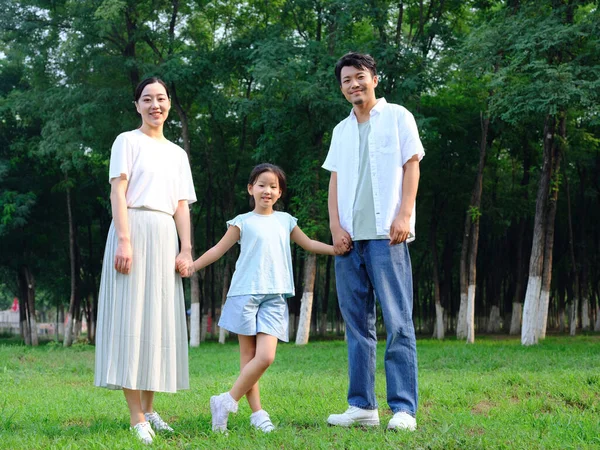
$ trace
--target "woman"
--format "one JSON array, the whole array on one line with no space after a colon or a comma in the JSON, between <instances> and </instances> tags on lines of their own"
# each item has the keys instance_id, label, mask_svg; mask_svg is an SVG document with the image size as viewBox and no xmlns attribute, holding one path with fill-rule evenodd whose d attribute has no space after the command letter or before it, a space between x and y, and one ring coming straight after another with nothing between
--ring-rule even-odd
<instances>
[{"instance_id":1,"label":"woman","mask_svg":"<svg viewBox=\"0 0 600 450\"><path fill-rule=\"evenodd\" d=\"M185 151L165 138L162 131L171 106L168 89L162 80L152 77L141 82L135 90L135 106L142 119L142 127L119 135L112 146L109 173L113 221L110 227L105 251L99 299L97 327L95 386L123 390L130 412L131 429L143 443L150 444L155 431L173 431L153 409L154 392L175 392L189 387L186 320L182 281L175 270L176 264L191 262L190 219L188 205L196 201L189 162ZM181 242L181 248L178 254L178 235Z\"/></svg>"}]
</instances>

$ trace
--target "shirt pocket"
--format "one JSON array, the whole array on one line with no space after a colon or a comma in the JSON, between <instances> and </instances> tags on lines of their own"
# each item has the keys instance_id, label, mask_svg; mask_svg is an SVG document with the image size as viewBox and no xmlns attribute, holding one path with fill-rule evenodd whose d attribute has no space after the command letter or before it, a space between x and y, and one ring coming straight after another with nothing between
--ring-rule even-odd
<instances>
[{"instance_id":1,"label":"shirt pocket","mask_svg":"<svg viewBox=\"0 0 600 450\"><path fill-rule=\"evenodd\" d=\"M377 152L385 154L390 154L399 152L399 144L396 137L393 133L383 133L378 135L375 140L376 144L376 148Z\"/></svg>"}]
</instances>

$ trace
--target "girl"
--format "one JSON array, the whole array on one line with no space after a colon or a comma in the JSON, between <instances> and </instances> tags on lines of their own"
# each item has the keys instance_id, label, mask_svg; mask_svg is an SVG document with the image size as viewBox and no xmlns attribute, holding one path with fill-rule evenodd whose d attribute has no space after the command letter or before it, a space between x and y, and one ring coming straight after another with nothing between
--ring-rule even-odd
<instances>
[{"instance_id":1,"label":"girl","mask_svg":"<svg viewBox=\"0 0 600 450\"><path fill-rule=\"evenodd\" d=\"M238 334L240 348L240 374L230 391L211 397L212 431L226 432L229 412L237 412L239 400L245 395L252 411L250 421L252 426L265 432L270 432L275 428L267 412L261 408L258 381L274 360L278 339L288 342L288 311L286 298L294 295L294 288L290 246L290 239L308 251L319 254L335 255L333 246L309 239L296 224L297 219L286 213L273 210L273 206L286 190L285 174L279 167L269 164L260 164L252 170L247 187L253 211L240 215L227 222L228 228L223 238L189 267L183 263L177 266L180 272L188 276L216 261L238 241L242 247L218 326Z\"/></svg>"},{"instance_id":2,"label":"girl","mask_svg":"<svg viewBox=\"0 0 600 450\"><path fill-rule=\"evenodd\" d=\"M155 431L173 431L153 409L154 392L172 392L189 387L185 308L181 277L175 271L176 264L192 264L189 205L196 200L188 158L184 150L166 139L162 133L170 108L169 92L164 82L157 78L147 78L138 85L134 95L136 108L142 119L141 128L120 134L114 142L111 153L109 172L113 221L110 227L104 257L98 307L95 378L95 386L123 390L129 408L131 429L144 444L151 444ZM178 236L181 242L181 250L178 249Z\"/></svg>"}]
</instances>

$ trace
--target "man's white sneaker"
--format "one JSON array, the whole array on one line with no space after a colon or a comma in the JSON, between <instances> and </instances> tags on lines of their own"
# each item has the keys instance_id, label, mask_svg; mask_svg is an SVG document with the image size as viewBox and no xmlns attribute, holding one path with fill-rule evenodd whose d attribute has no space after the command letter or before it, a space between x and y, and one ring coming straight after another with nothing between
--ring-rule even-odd
<instances>
[{"instance_id":1,"label":"man's white sneaker","mask_svg":"<svg viewBox=\"0 0 600 450\"><path fill-rule=\"evenodd\" d=\"M173 428L168 425L160 416L155 410L154 412L150 413L145 413L144 415L147 421L152 425L153 429L159 432L163 431L168 432L174 432Z\"/></svg>"},{"instance_id":2,"label":"man's white sneaker","mask_svg":"<svg viewBox=\"0 0 600 450\"><path fill-rule=\"evenodd\" d=\"M149 422L141 422L130 428L130 429L142 443L148 445L152 444L155 434L151 427Z\"/></svg>"},{"instance_id":3,"label":"man's white sneaker","mask_svg":"<svg viewBox=\"0 0 600 450\"><path fill-rule=\"evenodd\" d=\"M332 425L348 427L352 425L379 426L380 423L377 409L371 410L362 409L351 405L343 414L333 414L328 417L327 422Z\"/></svg>"},{"instance_id":4,"label":"man's white sneaker","mask_svg":"<svg viewBox=\"0 0 600 450\"><path fill-rule=\"evenodd\" d=\"M230 412L236 413L238 409L238 404L231 396L228 391L219 395L210 397L210 406L212 417L212 430L216 432L223 432L227 431L228 416Z\"/></svg>"},{"instance_id":5,"label":"man's white sneaker","mask_svg":"<svg viewBox=\"0 0 600 450\"><path fill-rule=\"evenodd\" d=\"M397 412L390 420L387 427L390 430L401 430L414 431L417 427L416 419L409 414L405 412Z\"/></svg>"},{"instance_id":6,"label":"man's white sneaker","mask_svg":"<svg viewBox=\"0 0 600 450\"><path fill-rule=\"evenodd\" d=\"M266 433L269 433L275 429L275 427L270 419L269 414L265 411L261 409L261 410L255 412L251 414L250 419L251 425L255 428Z\"/></svg>"}]
</instances>

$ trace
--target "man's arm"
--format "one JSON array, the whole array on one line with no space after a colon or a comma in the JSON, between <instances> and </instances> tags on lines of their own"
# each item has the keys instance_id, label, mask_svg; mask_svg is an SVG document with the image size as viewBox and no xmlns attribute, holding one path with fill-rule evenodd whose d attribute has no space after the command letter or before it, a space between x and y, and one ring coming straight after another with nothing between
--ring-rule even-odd
<instances>
[{"instance_id":1,"label":"man's arm","mask_svg":"<svg viewBox=\"0 0 600 450\"><path fill-rule=\"evenodd\" d=\"M404 175L403 174L402 193L401 206L398 214L392 223L390 229L390 245L398 244L407 240L410 234L410 219L415 203L420 175L419 159L418 155L415 155L405 163L403 167Z\"/></svg>"},{"instance_id":2,"label":"man's arm","mask_svg":"<svg viewBox=\"0 0 600 450\"><path fill-rule=\"evenodd\" d=\"M328 197L328 207L330 222L330 228L333 240L333 245L337 254L343 254L347 252L351 249L352 240L348 232L341 227L339 217L337 191L337 172L331 172Z\"/></svg>"}]
</instances>

